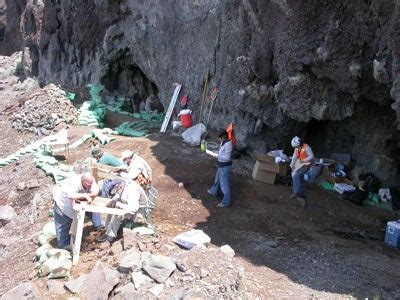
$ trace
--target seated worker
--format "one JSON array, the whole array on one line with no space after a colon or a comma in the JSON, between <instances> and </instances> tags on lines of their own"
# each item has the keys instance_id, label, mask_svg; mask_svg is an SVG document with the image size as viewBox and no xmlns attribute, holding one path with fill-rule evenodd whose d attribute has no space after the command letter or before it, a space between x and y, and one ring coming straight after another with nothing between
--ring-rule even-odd
<instances>
[{"instance_id":1,"label":"seated worker","mask_svg":"<svg viewBox=\"0 0 400 300\"><path fill-rule=\"evenodd\" d=\"M91 153L92 157L96 159L97 161L97 163L111 166L116 167L123 167L124 165L124 163L116 157L110 154L102 152L100 148L98 146L94 146L96 147L93 147Z\"/></svg>"},{"instance_id":2,"label":"seated worker","mask_svg":"<svg viewBox=\"0 0 400 300\"><path fill-rule=\"evenodd\" d=\"M98 195L99 189L97 184L92 174L90 173L85 173L83 174L75 175L65 180L61 186L57 186L53 189L54 209L54 219L56 232L57 244L60 249L67 249L70 244L70 238L69 233L72 222L76 215L75 211L73 209L73 202L81 200L91 203L93 198ZM93 226L101 227L101 219L99 214L92 213L92 222L97 221L100 223Z\"/></svg>"},{"instance_id":3,"label":"seated worker","mask_svg":"<svg viewBox=\"0 0 400 300\"><path fill-rule=\"evenodd\" d=\"M293 189L293 193L290 198L292 199L296 199L300 202L303 207L307 204L305 200L306 195L305 186L304 175L307 173L314 162L314 156L313 152L311 148L308 144L302 142L299 137L296 136L292 139L291 144L294 149L292 160L290 164L292 171Z\"/></svg>"},{"instance_id":4,"label":"seated worker","mask_svg":"<svg viewBox=\"0 0 400 300\"><path fill-rule=\"evenodd\" d=\"M143 190L137 182L128 179L126 180L115 179L107 182L107 186L103 190L102 196L110 198L113 200L109 203L108 207L119 208L125 210L126 212L125 216L117 215L109 215L107 218L106 227L106 231L104 235L98 239L98 242L102 242L106 241L113 242L116 237L117 237L118 231L122 222L125 218L131 218L139 209L139 203L141 195Z\"/></svg>"},{"instance_id":5,"label":"seated worker","mask_svg":"<svg viewBox=\"0 0 400 300\"><path fill-rule=\"evenodd\" d=\"M138 182L141 185L147 185L151 183L152 179L152 170L149 164L141 157L138 154L128 150L124 150L122 154L121 160L128 166L125 172L121 173L122 177L131 179Z\"/></svg>"}]
</instances>

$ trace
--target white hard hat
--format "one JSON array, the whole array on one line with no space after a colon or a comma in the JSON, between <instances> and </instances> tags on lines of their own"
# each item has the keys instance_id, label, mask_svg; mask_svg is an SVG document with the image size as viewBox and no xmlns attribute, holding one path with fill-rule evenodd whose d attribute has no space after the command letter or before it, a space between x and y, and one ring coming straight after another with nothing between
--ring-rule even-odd
<instances>
[{"instance_id":1,"label":"white hard hat","mask_svg":"<svg viewBox=\"0 0 400 300\"><path fill-rule=\"evenodd\" d=\"M300 146L301 140L299 137L295 136L291 141L291 145L294 149L295 148Z\"/></svg>"},{"instance_id":2,"label":"white hard hat","mask_svg":"<svg viewBox=\"0 0 400 300\"><path fill-rule=\"evenodd\" d=\"M121 159L124 160L132 157L134 153L132 151L128 150L124 150L121 154Z\"/></svg>"}]
</instances>

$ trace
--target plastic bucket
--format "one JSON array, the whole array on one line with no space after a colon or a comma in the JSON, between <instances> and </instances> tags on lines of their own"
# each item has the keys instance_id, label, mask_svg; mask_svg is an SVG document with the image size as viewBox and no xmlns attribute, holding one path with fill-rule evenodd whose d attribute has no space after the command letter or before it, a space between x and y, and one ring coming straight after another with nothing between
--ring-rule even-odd
<instances>
[{"instance_id":1,"label":"plastic bucket","mask_svg":"<svg viewBox=\"0 0 400 300\"><path fill-rule=\"evenodd\" d=\"M190 114L183 114L183 115L181 114L180 116L181 126L186 128L190 128L192 125L192 115Z\"/></svg>"}]
</instances>

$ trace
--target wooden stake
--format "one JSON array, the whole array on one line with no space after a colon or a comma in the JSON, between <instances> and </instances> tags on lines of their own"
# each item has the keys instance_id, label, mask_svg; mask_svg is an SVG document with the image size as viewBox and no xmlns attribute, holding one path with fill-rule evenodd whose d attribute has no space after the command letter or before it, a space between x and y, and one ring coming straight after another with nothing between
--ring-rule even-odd
<instances>
[{"instance_id":1,"label":"wooden stake","mask_svg":"<svg viewBox=\"0 0 400 300\"><path fill-rule=\"evenodd\" d=\"M202 120L202 116L205 103L205 101L207 94L208 81L209 75L209 71L207 68L207 72L204 87L201 101L201 105L199 119L199 124Z\"/></svg>"}]
</instances>

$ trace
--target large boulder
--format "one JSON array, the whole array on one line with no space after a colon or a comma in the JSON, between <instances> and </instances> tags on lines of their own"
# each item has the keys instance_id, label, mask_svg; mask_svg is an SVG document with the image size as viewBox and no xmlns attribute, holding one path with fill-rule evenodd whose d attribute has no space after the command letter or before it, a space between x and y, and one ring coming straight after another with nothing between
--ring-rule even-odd
<instances>
[{"instance_id":1,"label":"large boulder","mask_svg":"<svg viewBox=\"0 0 400 300\"><path fill-rule=\"evenodd\" d=\"M14 209L10 206L8 205L4 205L6 206L0 206L0 224L2 224L4 225L11 221L16 215L16 213Z\"/></svg>"},{"instance_id":2,"label":"large boulder","mask_svg":"<svg viewBox=\"0 0 400 300\"><path fill-rule=\"evenodd\" d=\"M83 287L88 276L88 274L82 274L82 275L65 283L65 286L71 293L78 294L81 292L82 287Z\"/></svg>"},{"instance_id":3,"label":"large boulder","mask_svg":"<svg viewBox=\"0 0 400 300\"><path fill-rule=\"evenodd\" d=\"M124 250L128 250L132 248L137 249L138 247L138 239L136 233L132 231L133 230L127 228L123 228L123 248Z\"/></svg>"},{"instance_id":4,"label":"large boulder","mask_svg":"<svg viewBox=\"0 0 400 300\"><path fill-rule=\"evenodd\" d=\"M120 254L118 262L118 271L126 273L130 272L135 271L141 268L141 253L134 249L130 249L130 250L125 251Z\"/></svg>"},{"instance_id":5,"label":"large boulder","mask_svg":"<svg viewBox=\"0 0 400 300\"><path fill-rule=\"evenodd\" d=\"M159 255L149 255L143 262L143 268L149 276L159 283L165 282L170 276L176 268L176 265L172 259L168 257Z\"/></svg>"},{"instance_id":6,"label":"large boulder","mask_svg":"<svg viewBox=\"0 0 400 300\"><path fill-rule=\"evenodd\" d=\"M129 283L124 286L116 290L116 295L111 299L118 300L146 300L151 298L147 295L136 291L135 287L134 287L133 283Z\"/></svg>"},{"instance_id":7,"label":"large boulder","mask_svg":"<svg viewBox=\"0 0 400 300\"><path fill-rule=\"evenodd\" d=\"M14 300L19 299L17 300L30 299L28 300L42 299L41 294L39 290L34 283L30 282L25 282L10 290L3 295L2 294L1 300Z\"/></svg>"},{"instance_id":8,"label":"large boulder","mask_svg":"<svg viewBox=\"0 0 400 300\"><path fill-rule=\"evenodd\" d=\"M96 299L100 300L102 299L106 300L111 290L118 284L120 280L118 271L117 271L106 266L101 262L99 260L94 267L88 275L82 288L80 296L84 299Z\"/></svg>"}]
</instances>

